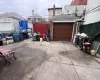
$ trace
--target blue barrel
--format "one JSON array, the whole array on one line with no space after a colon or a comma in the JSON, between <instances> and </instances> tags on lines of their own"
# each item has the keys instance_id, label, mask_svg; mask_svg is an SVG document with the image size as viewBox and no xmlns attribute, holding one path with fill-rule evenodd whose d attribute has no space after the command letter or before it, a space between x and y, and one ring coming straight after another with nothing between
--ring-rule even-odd
<instances>
[{"instance_id":1,"label":"blue barrel","mask_svg":"<svg viewBox=\"0 0 100 80\"><path fill-rule=\"evenodd\" d=\"M19 35L14 35L13 38L14 42L19 42L20 40L20 39Z\"/></svg>"},{"instance_id":2,"label":"blue barrel","mask_svg":"<svg viewBox=\"0 0 100 80\"><path fill-rule=\"evenodd\" d=\"M24 38L23 34L20 34L19 37L20 41L23 41L24 39Z\"/></svg>"}]
</instances>

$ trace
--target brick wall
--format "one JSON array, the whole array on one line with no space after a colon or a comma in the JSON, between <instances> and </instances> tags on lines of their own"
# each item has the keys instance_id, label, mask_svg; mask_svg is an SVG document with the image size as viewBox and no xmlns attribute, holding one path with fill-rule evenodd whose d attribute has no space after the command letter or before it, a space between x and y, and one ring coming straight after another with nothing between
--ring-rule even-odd
<instances>
[{"instance_id":1,"label":"brick wall","mask_svg":"<svg viewBox=\"0 0 100 80\"><path fill-rule=\"evenodd\" d=\"M70 4L73 5L87 5L87 0L75 0Z\"/></svg>"}]
</instances>

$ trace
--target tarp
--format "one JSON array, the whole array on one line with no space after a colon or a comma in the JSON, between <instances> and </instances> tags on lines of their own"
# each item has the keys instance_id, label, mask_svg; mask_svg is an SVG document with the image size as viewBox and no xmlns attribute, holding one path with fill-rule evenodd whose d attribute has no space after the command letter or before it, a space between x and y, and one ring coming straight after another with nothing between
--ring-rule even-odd
<instances>
[{"instance_id":1,"label":"tarp","mask_svg":"<svg viewBox=\"0 0 100 80\"><path fill-rule=\"evenodd\" d=\"M24 31L22 30L27 30L28 28L28 22L26 21L19 21L20 28L20 32Z\"/></svg>"},{"instance_id":2,"label":"tarp","mask_svg":"<svg viewBox=\"0 0 100 80\"><path fill-rule=\"evenodd\" d=\"M86 33L89 37L94 38L99 32L100 34L100 22L95 22L97 23L87 24L89 25L84 25L80 26L80 33ZM95 40L100 42L100 38L98 37L96 38L95 39Z\"/></svg>"},{"instance_id":3,"label":"tarp","mask_svg":"<svg viewBox=\"0 0 100 80\"><path fill-rule=\"evenodd\" d=\"M85 33L90 37L93 39L94 37L93 45L92 45L94 50L97 50L97 48L99 49L98 50L97 53L98 54L100 54L100 48L99 44L100 44L100 22L96 22L98 23L87 24L89 25L84 25L80 26L80 33ZM99 48L98 48L98 46L99 46ZM98 34L98 35L97 36L97 34Z\"/></svg>"}]
</instances>

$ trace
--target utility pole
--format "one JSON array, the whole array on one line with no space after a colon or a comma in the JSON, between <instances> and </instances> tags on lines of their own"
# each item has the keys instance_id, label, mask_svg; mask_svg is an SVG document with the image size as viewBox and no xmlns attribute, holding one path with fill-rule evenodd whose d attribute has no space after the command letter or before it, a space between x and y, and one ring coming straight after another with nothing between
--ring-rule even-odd
<instances>
[{"instance_id":1,"label":"utility pole","mask_svg":"<svg viewBox=\"0 0 100 80\"><path fill-rule=\"evenodd\" d=\"M53 10L53 18L55 15L55 5L54 3Z\"/></svg>"},{"instance_id":2,"label":"utility pole","mask_svg":"<svg viewBox=\"0 0 100 80\"><path fill-rule=\"evenodd\" d=\"M34 10L32 10L32 25L34 24ZM32 31L30 32L34 32L33 26L32 28Z\"/></svg>"},{"instance_id":3,"label":"utility pole","mask_svg":"<svg viewBox=\"0 0 100 80\"><path fill-rule=\"evenodd\" d=\"M34 10L32 10L32 23L34 23Z\"/></svg>"}]
</instances>

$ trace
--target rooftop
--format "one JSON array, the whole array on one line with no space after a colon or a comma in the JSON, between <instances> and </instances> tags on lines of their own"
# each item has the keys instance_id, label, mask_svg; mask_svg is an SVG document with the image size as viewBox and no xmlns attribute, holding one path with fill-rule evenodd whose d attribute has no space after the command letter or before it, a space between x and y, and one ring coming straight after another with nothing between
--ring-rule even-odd
<instances>
[{"instance_id":1,"label":"rooftop","mask_svg":"<svg viewBox=\"0 0 100 80\"><path fill-rule=\"evenodd\" d=\"M14 12L11 12L7 13L9 12L1 14L0 13L0 18L12 18L22 20L27 20L25 18L18 14Z\"/></svg>"},{"instance_id":2,"label":"rooftop","mask_svg":"<svg viewBox=\"0 0 100 80\"><path fill-rule=\"evenodd\" d=\"M34 14L33 18L34 16L34 19L37 18L43 21L46 21L44 17L43 17L38 14ZM27 17L30 19L33 17L31 16Z\"/></svg>"},{"instance_id":3,"label":"rooftop","mask_svg":"<svg viewBox=\"0 0 100 80\"><path fill-rule=\"evenodd\" d=\"M51 21L56 22L74 22L79 19L81 18L74 15L62 14L60 15L58 15L51 19Z\"/></svg>"}]
</instances>

